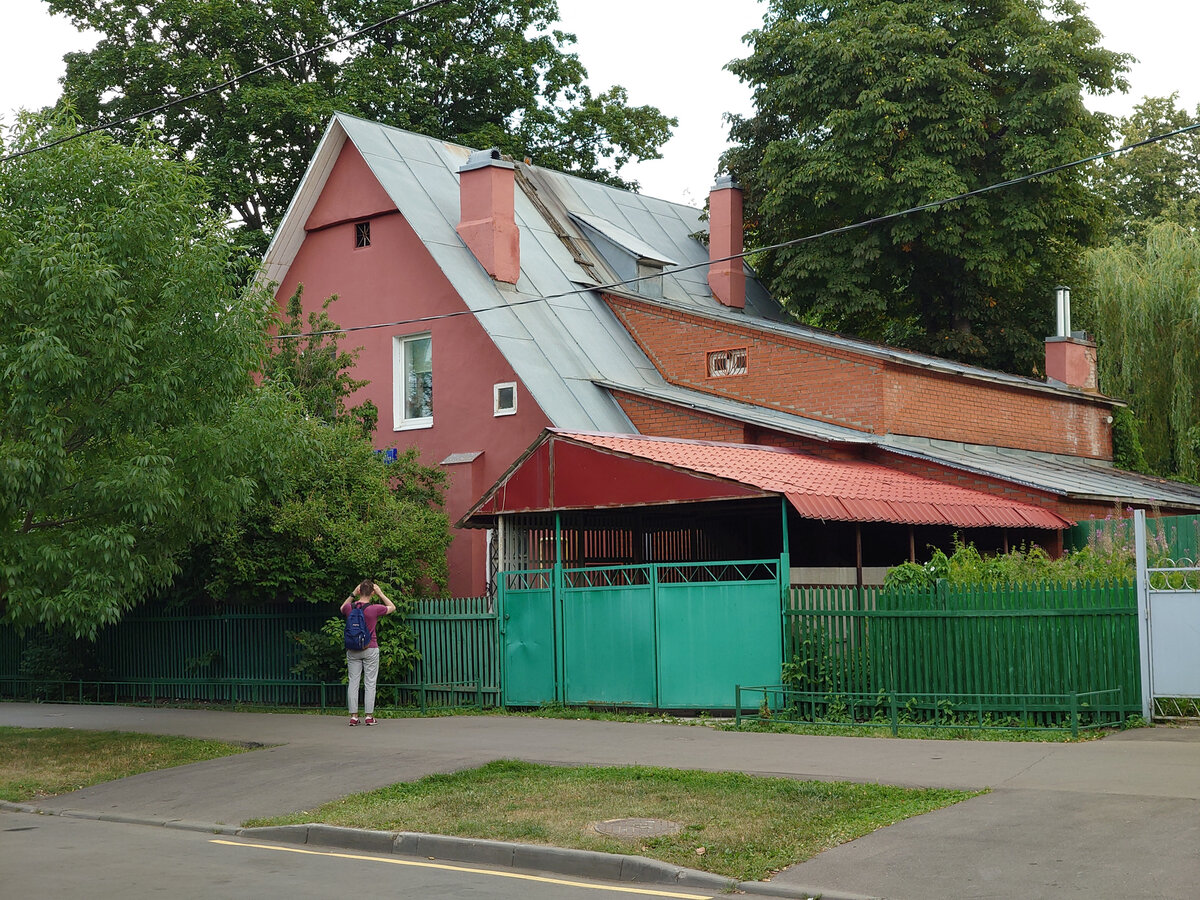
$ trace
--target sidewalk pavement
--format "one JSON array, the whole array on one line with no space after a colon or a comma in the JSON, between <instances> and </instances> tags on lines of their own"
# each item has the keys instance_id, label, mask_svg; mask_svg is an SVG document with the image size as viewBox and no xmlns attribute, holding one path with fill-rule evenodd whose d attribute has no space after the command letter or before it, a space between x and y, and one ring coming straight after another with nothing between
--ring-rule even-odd
<instances>
[{"instance_id":1,"label":"sidewalk pavement","mask_svg":"<svg viewBox=\"0 0 1200 900\"><path fill-rule=\"evenodd\" d=\"M779 873L769 883L737 886L760 895L952 900L967 898L1188 898L1200 892L1200 728L1148 727L1078 744L909 740L724 732L700 726L489 716L382 720L375 728L348 729L345 717L145 708L2 703L0 724L172 734L267 745L257 752L127 778L20 807L24 809L237 833L244 820L308 809L346 794L507 758L562 765L638 764L792 777L969 789L992 788L989 794L876 831ZM276 840L383 848L396 852L610 879L676 884L719 891L727 881L633 857L615 857L501 843L299 826L273 835Z\"/></svg>"}]
</instances>

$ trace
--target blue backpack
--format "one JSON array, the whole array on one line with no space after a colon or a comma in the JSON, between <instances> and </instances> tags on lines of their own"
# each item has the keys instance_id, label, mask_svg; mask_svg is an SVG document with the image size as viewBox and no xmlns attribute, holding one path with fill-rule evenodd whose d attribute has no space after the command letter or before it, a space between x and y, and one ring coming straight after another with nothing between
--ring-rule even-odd
<instances>
[{"instance_id":1,"label":"blue backpack","mask_svg":"<svg viewBox=\"0 0 1200 900\"><path fill-rule=\"evenodd\" d=\"M344 630L344 645L347 650L363 650L367 648L371 640L371 634L366 622L363 607L352 605L346 619Z\"/></svg>"}]
</instances>

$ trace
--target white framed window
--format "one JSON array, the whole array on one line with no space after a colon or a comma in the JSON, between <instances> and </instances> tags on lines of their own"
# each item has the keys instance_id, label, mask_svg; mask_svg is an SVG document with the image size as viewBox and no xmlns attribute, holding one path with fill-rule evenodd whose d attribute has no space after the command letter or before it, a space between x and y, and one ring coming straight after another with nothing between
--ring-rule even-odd
<instances>
[{"instance_id":1,"label":"white framed window","mask_svg":"<svg viewBox=\"0 0 1200 900\"><path fill-rule=\"evenodd\" d=\"M494 384L494 416L514 415L517 410L517 391L515 382Z\"/></svg>"},{"instance_id":2,"label":"white framed window","mask_svg":"<svg viewBox=\"0 0 1200 900\"><path fill-rule=\"evenodd\" d=\"M433 427L433 394L432 339L430 334L394 336L393 376L394 430L400 430Z\"/></svg>"}]
</instances>

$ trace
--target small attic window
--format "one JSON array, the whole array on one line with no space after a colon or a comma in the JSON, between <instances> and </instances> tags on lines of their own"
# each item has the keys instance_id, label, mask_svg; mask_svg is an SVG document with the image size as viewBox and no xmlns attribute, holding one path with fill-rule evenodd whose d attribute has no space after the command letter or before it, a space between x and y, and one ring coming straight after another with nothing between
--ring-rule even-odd
<instances>
[{"instance_id":1,"label":"small attic window","mask_svg":"<svg viewBox=\"0 0 1200 900\"><path fill-rule=\"evenodd\" d=\"M355 248L365 248L371 246L371 240L370 221L360 222L355 224Z\"/></svg>"},{"instance_id":2,"label":"small attic window","mask_svg":"<svg viewBox=\"0 0 1200 900\"><path fill-rule=\"evenodd\" d=\"M511 382L494 384L494 416L515 415L517 408L516 383Z\"/></svg>"},{"instance_id":3,"label":"small attic window","mask_svg":"<svg viewBox=\"0 0 1200 900\"><path fill-rule=\"evenodd\" d=\"M708 377L721 377L747 374L748 368L747 360L748 356L747 347L709 352L707 356Z\"/></svg>"}]
</instances>

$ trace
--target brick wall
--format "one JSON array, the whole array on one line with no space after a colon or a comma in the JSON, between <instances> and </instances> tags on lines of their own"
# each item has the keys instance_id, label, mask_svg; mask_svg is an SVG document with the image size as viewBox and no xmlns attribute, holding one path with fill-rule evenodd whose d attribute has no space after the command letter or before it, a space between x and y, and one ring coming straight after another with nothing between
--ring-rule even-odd
<instances>
[{"instance_id":1,"label":"brick wall","mask_svg":"<svg viewBox=\"0 0 1200 900\"><path fill-rule=\"evenodd\" d=\"M626 393L613 389L612 394L640 434L683 439L753 444L792 449L829 459L861 459L861 452L853 448L763 429L733 420Z\"/></svg>"},{"instance_id":2,"label":"brick wall","mask_svg":"<svg viewBox=\"0 0 1200 900\"><path fill-rule=\"evenodd\" d=\"M605 300L667 381L681 386L872 433L891 433L1111 459L1110 404L1100 398L1075 397L1033 386L1009 385L956 373L947 373L876 357L847 348L828 348L799 334L787 335L671 309L628 298L608 296ZM713 351L746 348L746 374L709 377L708 354Z\"/></svg>"}]
</instances>

